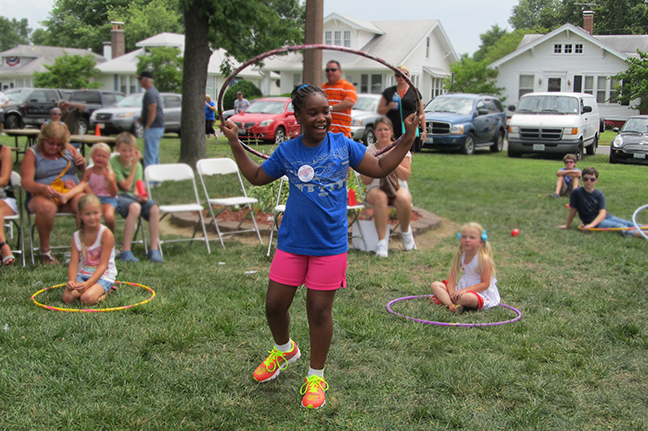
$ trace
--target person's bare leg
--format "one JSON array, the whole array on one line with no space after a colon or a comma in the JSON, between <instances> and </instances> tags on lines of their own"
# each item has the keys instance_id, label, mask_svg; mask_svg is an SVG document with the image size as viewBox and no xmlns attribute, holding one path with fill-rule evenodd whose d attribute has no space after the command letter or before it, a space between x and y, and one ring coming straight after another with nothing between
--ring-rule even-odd
<instances>
[{"instance_id":1,"label":"person's bare leg","mask_svg":"<svg viewBox=\"0 0 648 431\"><path fill-rule=\"evenodd\" d=\"M453 303L448 292L447 286L441 282L433 282L431 286L431 290L432 292L440 302L447 306L453 305ZM432 297L430 301L433 301Z\"/></svg>"},{"instance_id":2,"label":"person's bare leg","mask_svg":"<svg viewBox=\"0 0 648 431\"><path fill-rule=\"evenodd\" d=\"M122 252L130 251L131 247L131 243L134 235L138 219L140 214L141 208L140 203L134 202L129 206L127 218L126 217L123 235L123 239Z\"/></svg>"},{"instance_id":3,"label":"person's bare leg","mask_svg":"<svg viewBox=\"0 0 648 431\"><path fill-rule=\"evenodd\" d=\"M102 210L105 224L114 234L115 226L115 209L113 205L109 204L102 204Z\"/></svg>"},{"instance_id":4,"label":"person's bare leg","mask_svg":"<svg viewBox=\"0 0 648 431\"><path fill-rule=\"evenodd\" d=\"M266 318L274 340L277 345L282 345L288 343L290 339L290 329L289 331L290 317L289 310L297 290L297 286L291 286L283 284L270 280L266 297Z\"/></svg>"},{"instance_id":5,"label":"person's bare leg","mask_svg":"<svg viewBox=\"0 0 648 431\"><path fill-rule=\"evenodd\" d=\"M159 248L159 206L155 205L150 210L149 221L149 225L151 245L151 249L155 250Z\"/></svg>"},{"instance_id":6,"label":"person's bare leg","mask_svg":"<svg viewBox=\"0 0 648 431\"><path fill-rule=\"evenodd\" d=\"M379 240L384 240L388 221L388 199L386 194L376 186L366 195L366 201L373 207L374 213L373 217Z\"/></svg>"},{"instance_id":7,"label":"person's bare leg","mask_svg":"<svg viewBox=\"0 0 648 431\"><path fill-rule=\"evenodd\" d=\"M562 188L564 183L564 176L558 176L555 188L555 194L560 194Z\"/></svg>"},{"instance_id":8,"label":"person's bare leg","mask_svg":"<svg viewBox=\"0 0 648 431\"><path fill-rule=\"evenodd\" d=\"M29 201L28 208L30 213L34 214L35 220L35 225L38 233L40 244L40 248L41 252L46 252L50 251L50 237L54 224L54 218L58 208L53 201L42 196L36 195Z\"/></svg>"},{"instance_id":9,"label":"person's bare leg","mask_svg":"<svg viewBox=\"0 0 648 431\"><path fill-rule=\"evenodd\" d=\"M410 226L412 207L411 205L412 199L411 195L407 189L401 187L398 191L394 200L393 204L397 211L397 216L400 223L402 232L409 232Z\"/></svg>"},{"instance_id":10,"label":"person's bare leg","mask_svg":"<svg viewBox=\"0 0 648 431\"><path fill-rule=\"evenodd\" d=\"M309 322L311 353L310 367L314 369L319 370L324 369L325 364L332 338L333 330L332 309L335 296L336 290L323 291L308 289L307 296L307 311Z\"/></svg>"}]
</instances>

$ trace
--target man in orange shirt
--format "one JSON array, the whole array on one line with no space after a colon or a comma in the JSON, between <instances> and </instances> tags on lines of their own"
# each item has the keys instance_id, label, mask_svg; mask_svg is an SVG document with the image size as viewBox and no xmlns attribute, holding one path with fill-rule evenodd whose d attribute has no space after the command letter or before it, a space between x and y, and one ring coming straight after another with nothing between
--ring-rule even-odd
<instances>
[{"instance_id":1,"label":"man in orange shirt","mask_svg":"<svg viewBox=\"0 0 648 431\"><path fill-rule=\"evenodd\" d=\"M357 100L357 94L354 86L350 83L342 78L342 70L339 62L332 60L327 63L325 71L328 82L322 84L322 89L326 94L329 102L332 115L332 122L330 131L334 133L341 133L350 138L351 136L351 111L353 106Z\"/></svg>"}]
</instances>

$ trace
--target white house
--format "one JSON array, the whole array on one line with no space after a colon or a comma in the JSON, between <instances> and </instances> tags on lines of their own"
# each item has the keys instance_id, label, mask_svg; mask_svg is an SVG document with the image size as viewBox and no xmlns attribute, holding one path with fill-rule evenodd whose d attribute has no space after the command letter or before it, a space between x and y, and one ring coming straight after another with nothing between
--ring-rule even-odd
<instances>
[{"instance_id":1,"label":"white house","mask_svg":"<svg viewBox=\"0 0 648 431\"><path fill-rule=\"evenodd\" d=\"M614 101L620 84L613 76L627 69L626 59L630 57L638 57L637 50L648 52L648 35L591 35L592 22L587 23L587 14L584 25L586 29L570 24L566 24L547 34L529 34L524 37L515 51L488 66L499 70L496 86L505 88L506 105L516 105L520 97L526 93L542 91L585 92L596 96L602 117L608 120L623 122L630 116L639 112Z\"/></svg>"},{"instance_id":2,"label":"white house","mask_svg":"<svg viewBox=\"0 0 648 431\"><path fill-rule=\"evenodd\" d=\"M0 53L0 88L4 89L22 87L34 87L34 72L47 72L46 65L50 66L54 64L55 59L62 55L65 51L69 56L76 55L84 56L90 54L95 58L98 64L105 62L106 58L87 50L72 48L65 48L44 46L26 45L20 45L16 47Z\"/></svg>"},{"instance_id":3,"label":"white house","mask_svg":"<svg viewBox=\"0 0 648 431\"><path fill-rule=\"evenodd\" d=\"M350 47L372 54L395 66L404 65L408 67L413 82L422 94L424 102L430 100L437 95L445 92L442 85L443 78L450 75L450 64L459 59L443 28L438 20L387 21L366 22L333 13L324 18L323 29L323 40L325 44ZM395 84L394 72L377 62L361 56L337 51L323 51L323 66L329 60L334 59L341 63L344 79L354 84L359 93L380 93L386 88ZM280 93L288 93L302 83L303 57L301 53L291 53L284 56L278 56L266 61L261 71L275 71L280 73ZM322 70L322 82L327 81ZM262 88L263 93L267 93L267 88Z\"/></svg>"}]
</instances>

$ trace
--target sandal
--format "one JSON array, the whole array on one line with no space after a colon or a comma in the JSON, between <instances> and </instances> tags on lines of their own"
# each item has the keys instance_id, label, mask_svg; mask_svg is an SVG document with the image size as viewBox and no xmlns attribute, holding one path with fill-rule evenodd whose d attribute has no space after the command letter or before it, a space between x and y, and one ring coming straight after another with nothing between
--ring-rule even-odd
<instances>
[{"instance_id":1,"label":"sandal","mask_svg":"<svg viewBox=\"0 0 648 431\"><path fill-rule=\"evenodd\" d=\"M46 252L40 251L43 258L43 263L47 265L54 264L60 264L60 262L51 254L51 250L50 250Z\"/></svg>"},{"instance_id":2,"label":"sandal","mask_svg":"<svg viewBox=\"0 0 648 431\"><path fill-rule=\"evenodd\" d=\"M2 258L2 265L1 265L8 266L12 265L15 261L15 257L11 254L11 249L9 253L7 256L6 256ZM8 244L6 243L8 242L4 241L0 243L0 249L1 249Z\"/></svg>"}]
</instances>

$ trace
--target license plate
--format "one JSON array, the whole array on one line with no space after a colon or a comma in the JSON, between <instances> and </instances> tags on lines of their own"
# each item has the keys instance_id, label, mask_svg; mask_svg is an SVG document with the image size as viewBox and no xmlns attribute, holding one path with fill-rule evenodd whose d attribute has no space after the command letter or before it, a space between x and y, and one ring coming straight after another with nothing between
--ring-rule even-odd
<instances>
[{"instance_id":1,"label":"license plate","mask_svg":"<svg viewBox=\"0 0 648 431\"><path fill-rule=\"evenodd\" d=\"M533 150L536 151L544 151L545 149L545 145L543 144L533 144Z\"/></svg>"},{"instance_id":2,"label":"license plate","mask_svg":"<svg viewBox=\"0 0 648 431\"><path fill-rule=\"evenodd\" d=\"M103 123L97 123L97 124L99 128L99 129L103 129L105 128L105 124Z\"/></svg>"},{"instance_id":3,"label":"license plate","mask_svg":"<svg viewBox=\"0 0 648 431\"><path fill-rule=\"evenodd\" d=\"M634 153L633 157L637 159L644 159L646 158L646 154L644 153Z\"/></svg>"},{"instance_id":4,"label":"license plate","mask_svg":"<svg viewBox=\"0 0 648 431\"><path fill-rule=\"evenodd\" d=\"M239 135L245 135L247 134L247 130L245 129L239 129L238 132Z\"/></svg>"},{"instance_id":5,"label":"license plate","mask_svg":"<svg viewBox=\"0 0 648 431\"><path fill-rule=\"evenodd\" d=\"M427 137L425 141L425 143L432 144L433 142L433 137Z\"/></svg>"}]
</instances>

